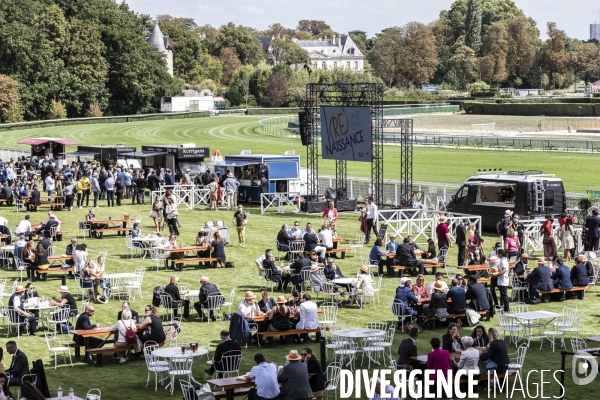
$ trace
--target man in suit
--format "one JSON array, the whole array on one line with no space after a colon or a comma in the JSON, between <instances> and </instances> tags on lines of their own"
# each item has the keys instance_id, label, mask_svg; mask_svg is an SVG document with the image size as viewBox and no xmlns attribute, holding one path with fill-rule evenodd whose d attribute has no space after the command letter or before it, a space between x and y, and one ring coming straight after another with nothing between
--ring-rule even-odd
<instances>
[{"instance_id":1,"label":"man in suit","mask_svg":"<svg viewBox=\"0 0 600 400\"><path fill-rule=\"evenodd\" d=\"M418 354L416 343L419 333L418 328L414 327L409 330L409 338L403 339L398 349L398 353L399 357L397 365L398 369L403 369L407 364L414 369L424 370L425 366L424 363L410 357L416 357Z\"/></svg>"},{"instance_id":2,"label":"man in suit","mask_svg":"<svg viewBox=\"0 0 600 400\"><path fill-rule=\"evenodd\" d=\"M465 253L467 241L466 235L467 231L467 227L469 223L468 219L463 219L461 224L458 224L456 231L456 238L455 242L458 248L458 266L465 266Z\"/></svg>"},{"instance_id":3,"label":"man in suit","mask_svg":"<svg viewBox=\"0 0 600 400\"><path fill-rule=\"evenodd\" d=\"M277 380L282 384L281 389L280 398L292 399L311 399L313 396L313 392L310 387L309 381L307 364L301 362L301 357L296 350L291 350L286 358L289 362L279 374Z\"/></svg>"},{"instance_id":4,"label":"man in suit","mask_svg":"<svg viewBox=\"0 0 600 400\"><path fill-rule=\"evenodd\" d=\"M448 304L448 314L457 314L464 313L466 308L466 297L465 290L460 286L458 286L458 279L452 279L451 285L452 285L451 289L447 292L446 297L447 299L451 299L453 302Z\"/></svg>"},{"instance_id":5,"label":"man in suit","mask_svg":"<svg viewBox=\"0 0 600 400\"><path fill-rule=\"evenodd\" d=\"M13 355L12 361L10 367L6 371L11 377L8 383L8 386L20 386L22 382L21 380L22 376L30 373L28 366L28 359L26 355L22 351L17 348L16 342L11 340L6 343L6 349L9 354Z\"/></svg>"},{"instance_id":6,"label":"man in suit","mask_svg":"<svg viewBox=\"0 0 600 400\"><path fill-rule=\"evenodd\" d=\"M51 229L54 227L59 227L60 223L59 222L54 214L50 214L52 215L49 215L49 220L42 226L38 232L38 234L42 234L46 237L51 237Z\"/></svg>"},{"instance_id":7,"label":"man in suit","mask_svg":"<svg viewBox=\"0 0 600 400\"><path fill-rule=\"evenodd\" d=\"M37 211L37 207L42 204L41 203L41 194L37 187L38 186L34 186L29 200L26 205L27 207L27 211Z\"/></svg>"},{"instance_id":8,"label":"man in suit","mask_svg":"<svg viewBox=\"0 0 600 400\"><path fill-rule=\"evenodd\" d=\"M391 235L390 233L390 240L386 245L386 250L388 253L392 253L396 254L398 253L399 243L396 242L396 235L392 233ZM392 267L394 263L395 257L387 257L386 260L386 264L388 275L389 276L394 276L394 270L390 267Z\"/></svg>"},{"instance_id":9,"label":"man in suit","mask_svg":"<svg viewBox=\"0 0 600 400\"><path fill-rule=\"evenodd\" d=\"M278 233L277 237L277 241L278 251L285 252L289 252L290 244L291 239L288 233L288 226L287 224L283 224L281 229ZM287 260L289 260L289 253L286 253L285 258Z\"/></svg>"},{"instance_id":10,"label":"man in suit","mask_svg":"<svg viewBox=\"0 0 600 400\"><path fill-rule=\"evenodd\" d=\"M598 209L592 209L592 215L587 216L585 223L585 229L587 234L588 242L588 250L593 251L598 250L598 242L600 235L600 220L599 213Z\"/></svg>"},{"instance_id":11,"label":"man in suit","mask_svg":"<svg viewBox=\"0 0 600 400\"><path fill-rule=\"evenodd\" d=\"M70 240L70 244L66 246L66 249L65 254L70 255L74 255L76 250L77 250L77 242L78 240L76 236L72 236ZM75 265L74 264L74 260L72 258L71 260L64 261L71 266Z\"/></svg>"},{"instance_id":12,"label":"man in suit","mask_svg":"<svg viewBox=\"0 0 600 400\"><path fill-rule=\"evenodd\" d=\"M413 245L409 243L408 237L404 239L402 244L398 246L398 250L395 257L399 259L399 265L406 266L417 266L420 274L425 274L424 264L422 260L418 260L415 254ZM413 275L416 275L416 271L412 270Z\"/></svg>"},{"instance_id":13,"label":"man in suit","mask_svg":"<svg viewBox=\"0 0 600 400\"><path fill-rule=\"evenodd\" d=\"M553 290L554 286L553 282L551 278L551 272L549 267L545 265L545 258L538 258L538 267L533 270L527 277L527 280L530 281L529 298L539 299L539 295L538 290ZM545 303L549 303L549 294L543 295L541 300Z\"/></svg>"},{"instance_id":14,"label":"man in suit","mask_svg":"<svg viewBox=\"0 0 600 400\"><path fill-rule=\"evenodd\" d=\"M478 311L490 310L490 304L488 301L485 287L477 281L476 275L469 275L469 283L466 294L466 299L470 299L471 301L468 305L468 307Z\"/></svg>"},{"instance_id":15,"label":"man in suit","mask_svg":"<svg viewBox=\"0 0 600 400\"><path fill-rule=\"evenodd\" d=\"M94 306L89 305L85 308L85 312L79 315L76 323L75 330L89 330L102 327L102 324L91 324L90 317L93 316L95 311ZM73 334L73 341L78 344L82 346L89 346L89 348L95 348L101 345L103 341L98 338L89 338L86 341L81 335ZM83 362L93 363L92 355L87 352Z\"/></svg>"},{"instance_id":16,"label":"man in suit","mask_svg":"<svg viewBox=\"0 0 600 400\"><path fill-rule=\"evenodd\" d=\"M200 317L202 322L208 322L208 317L204 314L203 309L208 307L208 296L220 292L216 284L210 282L208 276L202 276L200 280L199 301L194 303L194 307ZM216 321L213 311L214 310L210 310L210 317L213 322Z\"/></svg>"},{"instance_id":17,"label":"man in suit","mask_svg":"<svg viewBox=\"0 0 600 400\"><path fill-rule=\"evenodd\" d=\"M127 300L122 303L122 310L118 312L117 319L120 320L122 319L122 312L126 310L130 311L132 315L132 320L134 320L136 324L139 322L139 317L138 312L135 311L130 309L130 304Z\"/></svg>"},{"instance_id":18,"label":"man in suit","mask_svg":"<svg viewBox=\"0 0 600 400\"><path fill-rule=\"evenodd\" d=\"M292 263L291 268L294 272L294 276L292 278L292 283L294 284L297 291L301 291L300 285L302 280L301 275L301 270L304 268L311 268L311 263L310 259L305 257L302 252L298 252L297 260Z\"/></svg>"},{"instance_id":19,"label":"man in suit","mask_svg":"<svg viewBox=\"0 0 600 400\"><path fill-rule=\"evenodd\" d=\"M2 188L2 190L0 196L0 198L6 199L6 205L13 205L13 194L12 189L6 182Z\"/></svg>"},{"instance_id":20,"label":"man in suit","mask_svg":"<svg viewBox=\"0 0 600 400\"><path fill-rule=\"evenodd\" d=\"M228 356L237 354L241 354L241 349L239 343L230 339L230 334L228 330L221 330L220 337L222 342L216 347L212 362L211 368L203 370L209 375L213 375L216 369L223 370L222 358L225 353L230 352L226 355ZM308 383L308 377L307 380Z\"/></svg>"}]
</instances>

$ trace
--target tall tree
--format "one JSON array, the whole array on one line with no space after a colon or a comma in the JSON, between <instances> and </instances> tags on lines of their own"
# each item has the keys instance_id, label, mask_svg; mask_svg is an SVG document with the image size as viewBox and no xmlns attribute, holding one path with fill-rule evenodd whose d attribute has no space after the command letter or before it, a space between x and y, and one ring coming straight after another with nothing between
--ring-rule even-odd
<instances>
[{"instance_id":1,"label":"tall tree","mask_svg":"<svg viewBox=\"0 0 600 400\"><path fill-rule=\"evenodd\" d=\"M477 53L479 52L482 41L482 36L481 32L482 26L482 15L481 0L468 0L467 13L465 19L465 44L473 49Z\"/></svg>"},{"instance_id":2,"label":"tall tree","mask_svg":"<svg viewBox=\"0 0 600 400\"><path fill-rule=\"evenodd\" d=\"M277 107L281 106L285 103L288 86L288 80L286 76L282 72L278 71L270 77L266 90L266 102L269 106L273 107Z\"/></svg>"},{"instance_id":3,"label":"tall tree","mask_svg":"<svg viewBox=\"0 0 600 400\"><path fill-rule=\"evenodd\" d=\"M284 38L288 37L292 37L295 35L296 31L293 29L287 28L282 25L283 24L278 23L274 23L268 27L268 29L263 32L263 36L281 37Z\"/></svg>"},{"instance_id":4,"label":"tall tree","mask_svg":"<svg viewBox=\"0 0 600 400\"><path fill-rule=\"evenodd\" d=\"M403 28L403 37L400 62L400 70L402 78L402 83L407 86L410 84L417 86L424 83L428 83L433 78L438 64L435 43L435 38L430 27L418 22L409 22Z\"/></svg>"},{"instance_id":5,"label":"tall tree","mask_svg":"<svg viewBox=\"0 0 600 400\"><path fill-rule=\"evenodd\" d=\"M400 66L401 48L403 44L403 32L400 27L386 28L376 39L372 48L367 57L373 69L373 73L384 81L390 87L399 81L400 77Z\"/></svg>"},{"instance_id":6,"label":"tall tree","mask_svg":"<svg viewBox=\"0 0 600 400\"><path fill-rule=\"evenodd\" d=\"M476 61L475 52L469 47L463 44L459 46L454 52L448 63L448 71L447 80L454 82L457 89L460 90L467 90L469 85L476 79Z\"/></svg>"},{"instance_id":7,"label":"tall tree","mask_svg":"<svg viewBox=\"0 0 600 400\"><path fill-rule=\"evenodd\" d=\"M547 32L548 38L545 42L539 54L539 63L543 70L550 73L550 80L552 83L555 74L566 72L567 68L567 55L565 47L564 33L556 27L556 23L552 22L547 22Z\"/></svg>"},{"instance_id":8,"label":"tall tree","mask_svg":"<svg viewBox=\"0 0 600 400\"><path fill-rule=\"evenodd\" d=\"M533 63L535 54L535 38L532 34L528 20L524 17L516 17L509 20L507 25L508 41L507 67L509 75L520 78L526 77Z\"/></svg>"},{"instance_id":9,"label":"tall tree","mask_svg":"<svg viewBox=\"0 0 600 400\"><path fill-rule=\"evenodd\" d=\"M0 75L0 122L7 120L6 115L13 106L19 102L18 86L18 82L10 77L6 75Z\"/></svg>"},{"instance_id":10,"label":"tall tree","mask_svg":"<svg viewBox=\"0 0 600 400\"><path fill-rule=\"evenodd\" d=\"M238 70L242 65L234 48L222 48L219 57L220 62L222 63L223 73L221 80L221 84L226 85L230 84L236 70Z\"/></svg>"},{"instance_id":11,"label":"tall tree","mask_svg":"<svg viewBox=\"0 0 600 400\"><path fill-rule=\"evenodd\" d=\"M258 39L258 35L246 27L240 25L237 26L231 22L230 23L221 27L217 38L217 42L219 50L225 48L231 48L235 49L237 56L242 64L251 64L253 65L264 59L264 53L262 45Z\"/></svg>"},{"instance_id":12,"label":"tall tree","mask_svg":"<svg viewBox=\"0 0 600 400\"><path fill-rule=\"evenodd\" d=\"M304 31L309 32L312 36L316 36L320 35L324 31L332 29L328 24L323 21L317 20L300 20L297 26L297 31Z\"/></svg>"},{"instance_id":13,"label":"tall tree","mask_svg":"<svg viewBox=\"0 0 600 400\"><path fill-rule=\"evenodd\" d=\"M196 66L203 50L201 44L200 38L196 30L196 25L193 20L174 18L168 15L161 15L158 19L161 21L159 25L163 34L167 35L173 47L173 63L174 75L186 81L190 81L192 72Z\"/></svg>"},{"instance_id":14,"label":"tall tree","mask_svg":"<svg viewBox=\"0 0 600 400\"><path fill-rule=\"evenodd\" d=\"M600 78L600 46L593 43L587 43L580 45L576 52L570 53L570 58L575 71L586 83Z\"/></svg>"},{"instance_id":15,"label":"tall tree","mask_svg":"<svg viewBox=\"0 0 600 400\"><path fill-rule=\"evenodd\" d=\"M482 45L482 51L485 56L480 61L479 70L484 81L499 84L503 82L507 79L508 75L506 67L508 47L508 35L503 23L497 22L490 26L483 38Z\"/></svg>"},{"instance_id":16,"label":"tall tree","mask_svg":"<svg viewBox=\"0 0 600 400\"><path fill-rule=\"evenodd\" d=\"M270 44L271 52L271 59L274 65L277 65L281 63L288 65L305 62L308 60L308 53L288 37L284 39L278 38L273 39Z\"/></svg>"}]
</instances>

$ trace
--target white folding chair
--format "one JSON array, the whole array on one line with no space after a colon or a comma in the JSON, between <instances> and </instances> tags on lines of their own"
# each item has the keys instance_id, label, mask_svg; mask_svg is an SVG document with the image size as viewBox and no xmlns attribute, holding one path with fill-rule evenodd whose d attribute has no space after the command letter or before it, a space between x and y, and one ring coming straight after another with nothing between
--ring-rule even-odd
<instances>
[{"instance_id":1,"label":"white folding chair","mask_svg":"<svg viewBox=\"0 0 600 400\"><path fill-rule=\"evenodd\" d=\"M151 248L150 250L151 260L155 263L156 267L156 271L163 267L166 269L167 264L165 260L166 260L166 253L160 248Z\"/></svg>"},{"instance_id":2,"label":"white folding chair","mask_svg":"<svg viewBox=\"0 0 600 400\"><path fill-rule=\"evenodd\" d=\"M77 223L79 224L78 225L79 232L84 240L86 237L86 235L91 237L91 224L81 221Z\"/></svg>"},{"instance_id":3,"label":"white folding chair","mask_svg":"<svg viewBox=\"0 0 600 400\"><path fill-rule=\"evenodd\" d=\"M232 288L231 292L230 293L229 301L224 302L221 306L222 307L228 307L229 311L230 314L231 312L231 308L234 303L235 293L235 288Z\"/></svg>"},{"instance_id":4,"label":"white folding chair","mask_svg":"<svg viewBox=\"0 0 600 400\"><path fill-rule=\"evenodd\" d=\"M404 303L395 300L392 304L392 314L399 319L399 325L401 326L401 330L404 331L404 327L405 319L409 317L413 317L412 313L412 309L408 307L405 307Z\"/></svg>"},{"instance_id":5,"label":"white folding chair","mask_svg":"<svg viewBox=\"0 0 600 400\"><path fill-rule=\"evenodd\" d=\"M66 358L68 355L71 366L73 366L72 361L70 350L70 347L67 346L66 342L64 342L51 333L46 331L44 334L49 351L54 354L55 366L55 370L57 367L57 357L59 353L62 353L64 362L66 365Z\"/></svg>"},{"instance_id":6,"label":"white folding chair","mask_svg":"<svg viewBox=\"0 0 600 400\"><path fill-rule=\"evenodd\" d=\"M239 374L239 370L242 357L241 352L233 351L228 351L223 354L221 361L220 366L215 365L215 370L218 374L222 374L223 377L236 376Z\"/></svg>"},{"instance_id":7,"label":"white folding chair","mask_svg":"<svg viewBox=\"0 0 600 400\"><path fill-rule=\"evenodd\" d=\"M212 310L213 315L219 316L220 310L225 300L224 296L222 294L218 293L213 293L208 296L207 301L207 306L206 310L209 314L206 316L209 317L209 316ZM208 318L208 324L209 323L210 323L211 318Z\"/></svg>"},{"instance_id":8,"label":"white folding chair","mask_svg":"<svg viewBox=\"0 0 600 400\"><path fill-rule=\"evenodd\" d=\"M86 396L86 400L101 400L101 393L100 389L95 388L89 390Z\"/></svg>"},{"instance_id":9,"label":"white folding chair","mask_svg":"<svg viewBox=\"0 0 600 400\"><path fill-rule=\"evenodd\" d=\"M509 358L510 362L508 365L508 369L518 369L521 373L524 363L525 357L528 347L527 345L523 343L518 347L516 352L512 353L509 353Z\"/></svg>"},{"instance_id":10,"label":"white folding chair","mask_svg":"<svg viewBox=\"0 0 600 400\"><path fill-rule=\"evenodd\" d=\"M59 308L61 307L55 307L54 310L47 315L46 323L49 329L52 325L53 327L54 335L58 334L57 333L57 328L62 324L68 325L70 312L70 309L67 307Z\"/></svg>"},{"instance_id":11,"label":"white folding chair","mask_svg":"<svg viewBox=\"0 0 600 400\"><path fill-rule=\"evenodd\" d=\"M11 332L11 327L15 326L17 330L17 336L19 340L20 338L21 330L19 326L24 325L28 334L29 325L27 322L20 319L21 315L15 310L10 308L6 310L6 314L8 318L8 322L7 337Z\"/></svg>"},{"instance_id":12,"label":"white folding chair","mask_svg":"<svg viewBox=\"0 0 600 400\"><path fill-rule=\"evenodd\" d=\"M337 303L323 303L320 308L322 312L321 316L319 316L319 325L322 331L328 331L331 333L337 323L338 307Z\"/></svg>"},{"instance_id":13,"label":"white folding chair","mask_svg":"<svg viewBox=\"0 0 600 400\"><path fill-rule=\"evenodd\" d=\"M22 282L23 278L23 271L27 271L27 270L30 266L30 264L26 263L23 261L18 257L14 257L15 265L16 265L16 269L19 273L19 278Z\"/></svg>"},{"instance_id":14,"label":"white folding chair","mask_svg":"<svg viewBox=\"0 0 600 400\"><path fill-rule=\"evenodd\" d=\"M327 366L326 375L327 379L324 390L327 399L330 392L334 391L334 398L337 398L337 392L339 384L339 380L341 369L341 364L333 362Z\"/></svg>"},{"instance_id":15,"label":"white folding chair","mask_svg":"<svg viewBox=\"0 0 600 400\"><path fill-rule=\"evenodd\" d=\"M157 385L160 377L161 383L164 379L162 377L163 373L168 373L169 369L169 363L161 360L153 354L154 350L158 349L159 347L157 343L152 344L152 342L146 342L144 348L144 355L148 371L147 382L146 388L149 382L151 372L155 373L155 392L157 389Z\"/></svg>"},{"instance_id":16,"label":"white folding chair","mask_svg":"<svg viewBox=\"0 0 600 400\"><path fill-rule=\"evenodd\" d=\"M160 296L161 304L165 312L165 317L169 316L172 321L174 317L174 310L178 309L180 313L183 306L183 301L178 307L174 307L173 300L169 293L162 292L158 295Z\"/></svg>"},{"instance_id":17,"label":"white folding chair","mask_svg":"<svg viewBox=\"0 0 600 400\"><path fill-rule=\"evenodd\" d=\"M192 357L185 357L171 357L169 360L169 366L168 371L170 379L170 382L165 388L171 387L171 394L173 394L175 385L175 378L178 376L183 376L187 377L188 382L192 380L192 367L193 361Z\"/></svg>"},{"instance_id":18,"label":"white folding chair","mask_svg":"<svg viewBox=\"0 0 600 400\"><path fill-rule=\"evenodd\" d=\"M540 343L540 351L544 343L544 339L548 339L548 340L552 345L552 351L554 354L554 341L557 336L563 337L563 333L564 325L566 319L565 316L561 316L556 319L556 323L550 326L550 329L544 331L541 338ZM561 340L561 347L562 347L564 340Z\"/></svg>"}]
</instances>

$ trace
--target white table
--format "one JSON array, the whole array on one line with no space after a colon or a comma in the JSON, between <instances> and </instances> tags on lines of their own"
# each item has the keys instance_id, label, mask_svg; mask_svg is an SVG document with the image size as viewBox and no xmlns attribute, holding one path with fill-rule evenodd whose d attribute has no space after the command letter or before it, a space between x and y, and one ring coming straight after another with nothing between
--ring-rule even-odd
<instances>
[{"instance_id":1,"label":"white table","mask_svg":"<svg viewBox=\"0 0 600 400\"><path fill-rule=\"evenodd\" d=\"M339 285L347 286L349 285L353 286L356 284L357 280L356 278L340 278L332 280L332 283Z\"/></svg>"},{"instance_id":2,"label":"white table","mask_svg":"<svg viewBox=\"0 0 600 400\"><path fill-rule=\"evenodd\" d=\"M138 275L134 273L114 273L110 274L105 274L103 278L106 279L130 279L137 278Z\"/></svg>"},{"instance_id":3,"label":"white table","mask_svg":"<svg viewBox=\"0 0 600 400\"><path fill-rule=\"evenodd\" d=\"M0 248L3 250L14 251L15 247L14 245L5 245Z\"/></svg>"},{"instance_id":4,"label":"white table","mask_svg":"<svg viewBox=\"0 0 600 400\"><path fill-rule=\"evenodd\" d=\"M135 238L132 239L133 242L148 243L148 246L144 246L139 248L143 251L141 257L145 258L148 252L149 248L156 247L157 247L157 245L161 243L164 238L159 236L153 235L148 235L144 236L139 236Z\"/></svg>"},{"instance_id":5,"label":"white table","mask_svg":"<svg viewBox=\"0 0 600 400\"><path fill-rule=\"evenodd\" d=\"M532 311L520 313L510 313L504 314L508 317L513 318L522 325L526 336L528 348L532 338L543 338L547 337L543 333L547 326L557 318L564 314L541 310L539 311ZM538 328L537 334L533 334L533 328Z\"/></svg>"},{"instance_id":6,"label":"white table","mask_svg":"<svg viewBox=\"0 0 600 400\"><path fill-rule=\"evenodd\" d=\"M186 346L186 350L183 354L181 350L181 346L176 347L164 347L153 351L153 355L157 357L168 359L175 357L200 357L208 354L207 350L202 348L198 348L195 352L191 352L190 348ZM193 382L199 385L201 384L192 378ZM169 388L172 382L170 382L165 388L165 389Z\"/></svg>"},{"instance_id":7,"label":"white table","mask_svg":"<svg viewBox=\"0 0 600 400\"><path fill-rule=\"evenodd\" d=\"M193 298L198 298L200 290L188 290L187 293L181 293L180 291L180 296L184 297Z\"/></svg>"},{"instance_id":8,"label":"white table","mask_svg":"<svg viewBox=\"0 0 600 400\"><path fill-rule=\"evenodd\" d=\"M349 329L337 330L333 332L332 331L332 335L341 337L362 339L365 338L383 336L386 334L386 331L377 329L365 328L347 328ZM347 279L346 277L341 279Z\"/></svg>"}]
</instances>

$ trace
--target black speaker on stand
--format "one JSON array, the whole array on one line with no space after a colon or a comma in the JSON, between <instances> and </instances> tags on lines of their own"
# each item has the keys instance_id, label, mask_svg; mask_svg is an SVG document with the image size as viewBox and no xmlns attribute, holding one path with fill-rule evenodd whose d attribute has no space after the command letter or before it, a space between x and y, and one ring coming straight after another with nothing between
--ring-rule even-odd
<instances>
[{"instance_id":1,"label":"black speaker on stand","mask_svg":"<svg viewBox=\"0 0 600 400\"><path fill-rule=\"evenodd\" d=\"M299 129L301 140L302 145L304 146L308 146L312 144L312 140L313 140L312 136L309 131L308 133L306 128L308 124L307 117L307 113L306 111L302 111L298 113L299 117Z\"/></svg>"}]
</instances>

